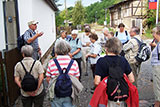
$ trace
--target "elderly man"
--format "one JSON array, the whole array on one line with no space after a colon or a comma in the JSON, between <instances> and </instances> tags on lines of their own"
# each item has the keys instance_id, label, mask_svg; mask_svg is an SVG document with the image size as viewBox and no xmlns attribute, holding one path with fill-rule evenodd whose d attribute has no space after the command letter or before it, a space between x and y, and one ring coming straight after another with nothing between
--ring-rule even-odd
<instances>
[{"instance_id":1,"label":"elderly man","mask_svg":"<svg viewBox=\"0 0 160 107\"><path fill-rule=\"evenodd\" d=\"M123 49L125 53L125 57L128 61L130 65L135 78L134 86L135 84L137 87L137 82L138 74L140 69L140 65L142 65L138 62L137 61L135 58L136 54L137 55L139 47L139 45L136 39L134 38L136 38L141 41L141 39L139 35L140 31L141 30L137 27L132 27L130 31L130 34L131 38L124 46L123 44Z\"/></svg>"},{"instance_id":2,"label":"elderly man","mask_svg":"<svg viewBox=\"0 0 160 107\"><path fill-rule=\"evenodd\" d=\"M111 38L109 34L109 30L106 26L105 29L104 27L102 31L104 36L104 40L106 43L106 39L107 41L110 37Z\"/></svg>"},{"instance_id":3,"label":"elderly man","mask_svg":"<svg viewBox=\"0 0 160 107\"><path fill-rule=\"evenodd\" d=\"M29 43L33 48L33 56L32 54L33 59L38 60L40 58L41 54L41 50L38 43L38 37L42 36L43 34L43 32L38 33L38 31L36 34L35 30L37 29L37 24L39 23L35 21L32 21L28 22L29 29L24 33L24 39L28 45Z\"/></svg>"},{"instance_id":4,"label":"elderly man","mask_svg":"<svg viewBox=\"0 0 160 107\"><path fill-rule=\"evenodd\" d=\"M15 81L18 86L21 90L22 100L23 107L32 107L32 106L34 102L34 107L43 107L43 104L45 92L43 86L42 82L44 77L43 74L44 72L43 67L40 62L40 61L37 60L37 61L32 58L33 50L32 46L28 45L26 45L21 48L21 51L23 57L24 57L22 61L17 63L15 67L14 76L15 77ZM22 84L21 84L26 72L30 72L29 71L32 67L31 74L34 78L38 80L38 85L36 89L37 90L31 91L24 91L22 86Z\"/></svg>"}]
</instances>

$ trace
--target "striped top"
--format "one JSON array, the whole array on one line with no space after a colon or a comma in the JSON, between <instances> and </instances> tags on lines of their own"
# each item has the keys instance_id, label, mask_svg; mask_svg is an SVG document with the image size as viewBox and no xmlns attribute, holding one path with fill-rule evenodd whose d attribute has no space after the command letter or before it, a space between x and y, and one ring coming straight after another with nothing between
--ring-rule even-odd
<instances>
[{"instance_id":1,"label":"striped top","mask_svg":"<svg viewBox=\"0 0 160 107\"><path fill-rule=\"evenodd\" d=\"M53 59L49 61L47 70L46 75L48 77L54 78L55 76L59 74L58 68L57 67L54 61L53 60ZM67 68L69 63L70 63L71 58L67 55L59 55L58 54L57 59L62 69L65 68ZM80 75L78 64L75 60L72 65L70 70L69 71L69 75L72 75L78 78Z\"/></svg>"}]
</instances>

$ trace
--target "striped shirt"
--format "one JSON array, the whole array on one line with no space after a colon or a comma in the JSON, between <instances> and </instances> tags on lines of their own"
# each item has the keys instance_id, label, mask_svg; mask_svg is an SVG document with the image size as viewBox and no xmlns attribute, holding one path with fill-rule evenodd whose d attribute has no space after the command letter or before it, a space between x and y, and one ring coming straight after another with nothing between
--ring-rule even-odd
<instances>
[{"instance_id":1,"label":"striped shirt","mask_svg":"<svg viewBox=\"0 0 160 107\"><path fill-rule=\"evenodd\" d=\"M57 67L54 61L52 60L54 59L50 60L48 66L46 74L47 77L55 78L54 77L59 74L58 68ZM67 55L59 55L58 54L57 59L62 69L64 68L68 68L67 67L70 62L71 58ZM72 75L78 78L80 75L78 64L75 60L72 65L70 70L69 71L69 75Z\"/></svg>"}]
</instances>

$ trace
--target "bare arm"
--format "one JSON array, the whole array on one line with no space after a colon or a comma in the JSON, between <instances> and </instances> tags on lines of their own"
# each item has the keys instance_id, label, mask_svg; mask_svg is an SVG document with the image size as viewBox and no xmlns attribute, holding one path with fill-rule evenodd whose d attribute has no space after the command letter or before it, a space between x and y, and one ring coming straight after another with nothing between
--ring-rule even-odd
<instances>
[{"instance_id":1,"label":"bare arm","mask_svg":"<svg viewBox=\"0 0 160 107\"><path fill-rule=\"evenodd\" d=\"M43 32L39 32L41 33L38 33L34 36L33 37L28 39L27 42L29 44L33 42L34 40L43 35Z\"/></svg>"},{"instance_id":2,"label":"bare arm","mask_svg":"<svg viewBox=\"0 0 160 107\"><path fill-rule=\"evenodd\" d=\"M71 58L75 55L80 52L81 48L78 48L77 50L72 53L69 53L69 55Z\"/></svg>"},{"instance_id":3,"label":"bare arm","mask_svg":"<svg viewBox=\"0 0 160 107\"><path fill-rule=\"evenodd\" d=\"M97 75L95 75L95 77L94 82L95 86L99 86L98 85L101 81L101 77Z\"/></svg>"},{"instance_id":4,"label":"bare arm","mask_svg":"<svg viewBox=\"0 0 160 107\"><path fill-rule=\"evenodd\" d=\"M38 80L38 84L37 91L39 89L43 81L44 77L43 73L41 73L38 78L39 78Z\"/></svg>"},{"instance_id":5,"label":"bare arm","mask_svg":"<svg viewBox=\"0 0 160 107\"><path fill-rule=\"evenodd\" d=\"M47 77L46 80L49 85L50 77Z\"/></svg>"},{"instance_id":6,"label":"bare arm","mask_svg":"<svg viewBox=\"0 0 160 107\"><path fill-rule=\"evenodd\" d=\"M15 83L19 86L17 87L21 88L21 82L20 77L15 77Z\"/></svg>"},{"instance_id":7,"label":"bare arm","mask_svg":"<svg viewBox=\"0 0 160 107\"><path fill-rule=\"evenodd\" d=\"M72 57L73 56L80 52L81 48L79 48L74 52L72 53Z\"/></svg>"},{"instance_id":8,"label":"bare arm","mask_svg":"<svg viewBox=\"0 0 160 107\"><path fill-rule=\"evenodd\" d=\"M97 56L97 54L89 54L85 57L87 58L89 57L96 58Z\"/></svg>"},{"instance_id":9,"label":"bare arm","mask_svg":"<svg viewBox=\"0 0 160 107\"><path fill-rule=\"evenodd\" d=\"M128 76L130 82L133 83L135 81L133 73L131 72Z\"/></svg>"}]
</instances>

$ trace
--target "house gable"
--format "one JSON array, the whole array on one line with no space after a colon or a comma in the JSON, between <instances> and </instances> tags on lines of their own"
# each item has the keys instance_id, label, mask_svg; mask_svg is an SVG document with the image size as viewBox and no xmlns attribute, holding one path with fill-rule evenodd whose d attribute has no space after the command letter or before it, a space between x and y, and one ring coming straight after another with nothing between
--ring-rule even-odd
<instances>
[{"instance_id":1,"label":"house gable","mask_svg":"<svg viewBox=\"0 0 160 107\"><path fill-rule=\"evenodd\" d=\"M110 7L109 6L110 14L110 24L112 27L116 27L119 23L123 23L127 25L128 29L129 28L136 25L135 22L136 24L136 19L143 19L144 17L144 15L145 13L147 0L125 0L127 1L123 1Z\"/></svg>"}]
</instances>

